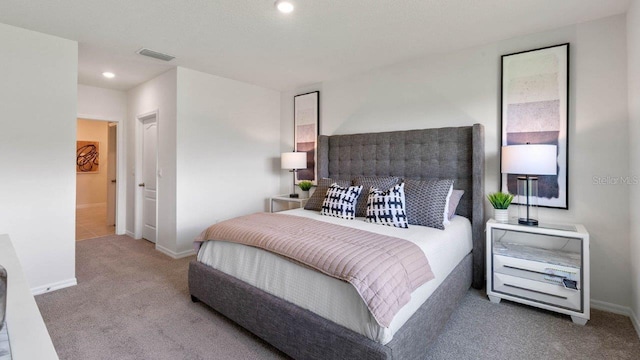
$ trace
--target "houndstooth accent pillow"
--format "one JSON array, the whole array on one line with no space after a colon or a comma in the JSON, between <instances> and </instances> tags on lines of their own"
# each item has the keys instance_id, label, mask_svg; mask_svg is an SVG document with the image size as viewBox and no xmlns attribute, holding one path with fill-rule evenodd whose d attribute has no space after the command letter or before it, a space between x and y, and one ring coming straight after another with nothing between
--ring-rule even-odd
<instances>
[{"instance_id":1,"label":"houndstooth accent pillow","mask_svg":"<svg viewBox=\"0 0 640 360\"><path fill-rule=\"evenodd\" d=\"M355 207L358 198L362 190L362 186L341 187L335 183L329 187L322 205L321 215L327 215L351 220L355 218Z\"/></svg>"},{"instance_id":2,"label":"houndstooth accent pillow","mask_svg":"<svg viewBox=\"0 0 640 360\"><path fill-rule=\"evenodd\" d=\"M400 178L396 177L370 177L358 176L353 179L353 185L357 186L362 184L363 188L363 192L358 201L356 208L356 217L363 217L367 215L367 206L369 191L370 188L373 187L377 189L389 189L400 182Z\"/></svg>"},{"instance_id":3,"label":"houndstooth accent pillow","mask_svg":"<svg viewBox=\"0 0 640 360\"><path fill-rule=\"evenodd\" d=\"M405 202L404 183L396 185L390 189L382 191L371 186L369 193L366 210L366 217L365 221L374 223L402 228L408 228L408 224L405 207Z\"/></svg>"},{"instance_id":4,"label":"houndstooth accent pillow","mask_svg":"<svg viewBox=\"0 0 640 360\"><path fill-rule=\"evenodd\" d=\"M426 226L438 229L444 230L444 220L445 208L448 212L447 205L448 198L450 195L454 180L449 179L445 180L405 180L405 191L407 216L409 224L416 225Z\"/></svg>"},{"instance_id":5,"label":"houndstooth accent pillow","mask_svg":"<svg viewBox=\"0 0 640 360\"><path fill-rule=\"evenodd\" d=\"M328 189L331 184L336 183L342 187L348 187L351 185L351 181L345 180L333 180L329 178L324 178L319 180L316 189L307 202L304 209L308 210L321 211L323 202Z\"/></svg>"}]
</instances>

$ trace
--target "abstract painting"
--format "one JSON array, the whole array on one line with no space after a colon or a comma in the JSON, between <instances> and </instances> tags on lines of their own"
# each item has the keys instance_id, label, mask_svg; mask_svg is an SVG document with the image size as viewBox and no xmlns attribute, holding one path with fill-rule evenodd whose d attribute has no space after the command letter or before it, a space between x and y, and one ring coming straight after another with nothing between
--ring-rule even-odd
<instances>
[{"instance_id":1,"label":"abstract painting","mask_svg":"<svg viewBox=\"0 0 640 360\"><path fill-rule=\"evenodd\" d=\"M304 180L312 181L313 184L317 184L316 153L319 130L319 91L298 95L294 97L294 150L298 152L307 152L307 168L296 171L295 183Z\"/></svg>"},{"instance_id":2,"label":"abstract painting","mask_svg":"<svg viewBox=\"0 0 640 360\"><path fill-rule=\"evenodd\" d=\"M99 172L99 141L77 141L76 160L76 167L77 173L95 173Z\"/></svg>"},{"instance_id":3,"label":"abstract painting","mask_svg":"<svg viewBox=\"0 0 640 360\"><path fill-rule=\"evenodd\" d=\"M538 175L538 206L568 209L568 115L569 81L569 43L559 45L505 55L502 56L502 90L501 94L502 146L525 144L545 144L558 146L558 168L557 175ZM501 174L501 190L517 194L516 183L517 176L526 174Z\"/></svg>"}]
</instances>

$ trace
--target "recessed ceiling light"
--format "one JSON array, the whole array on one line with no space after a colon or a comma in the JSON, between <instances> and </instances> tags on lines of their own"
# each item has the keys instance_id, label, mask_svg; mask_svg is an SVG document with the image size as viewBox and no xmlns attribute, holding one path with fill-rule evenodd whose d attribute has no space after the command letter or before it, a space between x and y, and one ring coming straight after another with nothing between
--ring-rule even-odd
<instances>
[{"instance_id":1,"label":"recessed ceiling light","mask_svg":"<svg viewBox=\"0 0 640 360\"><path fill-rule=\"evenodd\" d=\"M105 78L109 78L110 79L115 77L115 74L111 72L103 72L102 74Z\"/></svg>"},{"instance_id":2,"label":"recessed ceiling light","mask_svg":"<svg viewBox=\"0 0 640 360\"><path fill-rule=\"evenodd\" d=\"M285 13L291 13L294 9L293 3L289 1L285 0L276 0L275 5L280 12Z\"/></svg>"}]
</instances>

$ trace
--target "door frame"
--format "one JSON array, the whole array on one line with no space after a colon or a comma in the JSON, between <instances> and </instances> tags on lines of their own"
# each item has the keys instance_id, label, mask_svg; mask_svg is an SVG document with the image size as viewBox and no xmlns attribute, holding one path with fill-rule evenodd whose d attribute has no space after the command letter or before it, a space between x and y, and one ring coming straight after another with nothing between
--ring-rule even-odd
<instances>
[{"instance_id":1,"label":"door frame","mask_svg":"<svg viewBox=\"0 0 640 360\"><path fill-rule=\"evenodd\" d=\"M115 233L118 235L124 235L126 232L126 170L124 142L124 122L120 119L104 116L92 114L83 114L77 113L77 119L83 119L96 121L113 122L118 124L117 129L116 166L116 214L115 218L116 222Z\"/></svg>"},{"instance_id":2,"label":"door frame","mask_svg":"<svg viewBox=\"0 0 640 360\"><path fill-rule=\"evenodd\" d=\"M135 188L134 225L134 239L142 239L143 219L143 189L137 185L142 182L143 156L144 121L155 118L156 124L156 135L159 143L159 110L157 109L152 111L140 114L136 116L136 128L135 126L136 136L135 163L135 180L134 184ZM156 218L156 224L158 224L158 206L160 190L160 184L158 180L158 145L156 148L156 204L155 214ZM156 245L158 241L158 225L156 225Z\"/></svg>"}]
</instances>

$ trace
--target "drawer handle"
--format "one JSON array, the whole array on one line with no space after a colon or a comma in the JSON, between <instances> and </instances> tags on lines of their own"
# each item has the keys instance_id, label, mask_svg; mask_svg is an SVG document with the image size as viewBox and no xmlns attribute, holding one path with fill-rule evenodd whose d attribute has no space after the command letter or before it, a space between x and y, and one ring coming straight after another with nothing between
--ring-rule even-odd
<instances>
[{"instance_id":1,"label":"drawer handle","mask_svg":"<svg viewBox=\"0 0 640 360\"><path fill-rule=\"evenodd\" d=\"M557 298L565 300L568 300L568 298L563 296L553 294L549 294L544 292L533 290L517 286L504 283L504 286L518 289L526 291L540 294Z\"/></svg>"}]
</instances>

